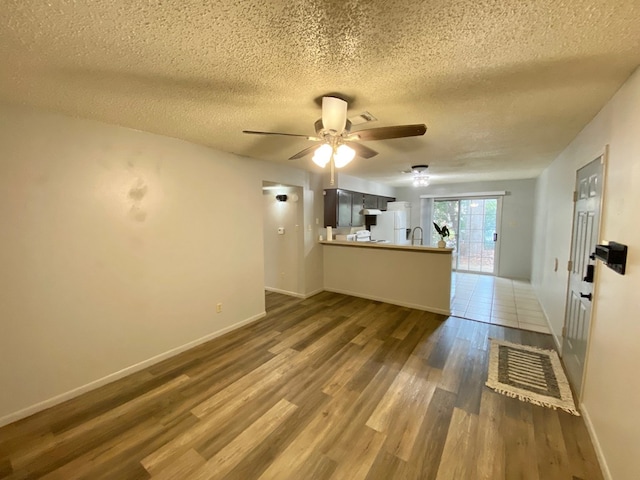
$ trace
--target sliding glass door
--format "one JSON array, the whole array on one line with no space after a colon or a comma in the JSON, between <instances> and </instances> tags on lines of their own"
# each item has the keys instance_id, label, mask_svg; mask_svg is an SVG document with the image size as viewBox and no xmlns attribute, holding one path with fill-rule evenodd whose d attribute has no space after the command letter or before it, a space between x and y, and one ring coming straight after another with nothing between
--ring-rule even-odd
<instances>
[{"instance_id":1,"label":"sliding glass door","mask_svg":"<svg viewBox=\"0 0 640 480\"><path fill-rule=\"evenodd\" d=\"M433 221L440 225L446 224L452 234L446 239L448 247L454 248L453 263L453 268L458 271L474 272L492 274L497 272L499 237L498 233L501 202L501 197L480 197L476 198L458 198L434 199L433 208ZM432 228L432 235L431 244L435 245L440 238Z\"/></svg>"}]
</instances>

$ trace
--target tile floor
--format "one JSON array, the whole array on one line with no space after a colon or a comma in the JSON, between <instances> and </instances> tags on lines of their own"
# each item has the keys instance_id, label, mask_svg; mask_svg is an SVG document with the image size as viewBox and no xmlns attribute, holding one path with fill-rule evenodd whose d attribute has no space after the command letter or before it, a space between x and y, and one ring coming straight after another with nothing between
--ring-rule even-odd
<instances>
[{"instance_id":1,"label":"tile floor","mask_svg":"<svg viewBox=\"0 0 640 480\"><path fill-rule=\"evenodd\" d=\"M532 287L528 281L513 280L485 275L453 272L452 276L451 309L454 316L495 324L543 333L550 333L545 317Z\"/></svg>"}]
</instances>

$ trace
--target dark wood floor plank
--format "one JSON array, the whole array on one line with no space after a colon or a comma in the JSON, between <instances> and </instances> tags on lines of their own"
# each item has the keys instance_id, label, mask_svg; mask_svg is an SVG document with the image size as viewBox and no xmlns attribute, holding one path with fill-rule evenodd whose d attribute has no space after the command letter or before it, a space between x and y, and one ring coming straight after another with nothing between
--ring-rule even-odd
<instances>
[{"instance_id":1,"label":"dark wood floor plank","mask_svg":"<svg viewBox=\"0 0 640 480\"><path fill-rule=\"evenodd\" d=\"M460 408L469 413L479 415L482 394L485 389L485 384L487 375L485 366L488 364L488 352L485 350L474 348L472 341L467 352L462 368L461 378L457 396L456 407Z\"/></svg>"},{"instance_id":2,"label":"dark wood floor plank","mask_svg":"<svg viewBox=\"0 0 640 480\"><path fill-rule=\"evenodd\" d=\"M130 376L0 429L0 479L144 479L148 478L309 479L320 480L332 478L401 479L456 478L558 480L566 478L601 480L602 476L583 419L499 395L486 387L489 336L552 349L551 336L430 313L325 291L306 300L268 292L265 299L266 317Z\"/></svg>"}]
</instances>

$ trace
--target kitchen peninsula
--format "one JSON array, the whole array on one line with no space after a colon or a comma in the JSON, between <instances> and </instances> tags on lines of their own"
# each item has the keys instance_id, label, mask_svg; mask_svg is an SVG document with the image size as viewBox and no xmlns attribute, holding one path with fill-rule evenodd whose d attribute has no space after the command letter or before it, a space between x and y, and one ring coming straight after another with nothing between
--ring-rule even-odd
<instances>
[{"instance_id":1,"label":"kitchen peninsula","mask_svg":"<svg viewBox=\"0 0 640 480\"><path fill-rule=\"evenodd\" d=\"M452 265L451 248L438 248L423 246L399 245L387 243L340 241L322 241L324 261L324 286L325 290L447 315L450 315L450 298Z\"/></svg>"}]
</instances>

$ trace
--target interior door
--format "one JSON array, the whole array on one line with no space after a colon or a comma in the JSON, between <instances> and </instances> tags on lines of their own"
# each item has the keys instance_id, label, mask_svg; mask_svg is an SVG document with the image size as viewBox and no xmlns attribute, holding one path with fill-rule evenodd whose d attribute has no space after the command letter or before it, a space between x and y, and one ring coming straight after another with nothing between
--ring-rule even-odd
<instances>
[{"instance_id":1,"label":"interior door","mask_svg":"<svg viewBox=\"0 0 640 480\"><path fill-rule=\"evenodd\" d=\"M595 261L590 258L595 249L599 234L600 215L602 192L603 157L600 157L577 171L571 251L569 283L567 293L565 320L563 332L563 359L569 379L576 393L580 395L586 357L592 307Z\"/></svg>"}]
</instances>

